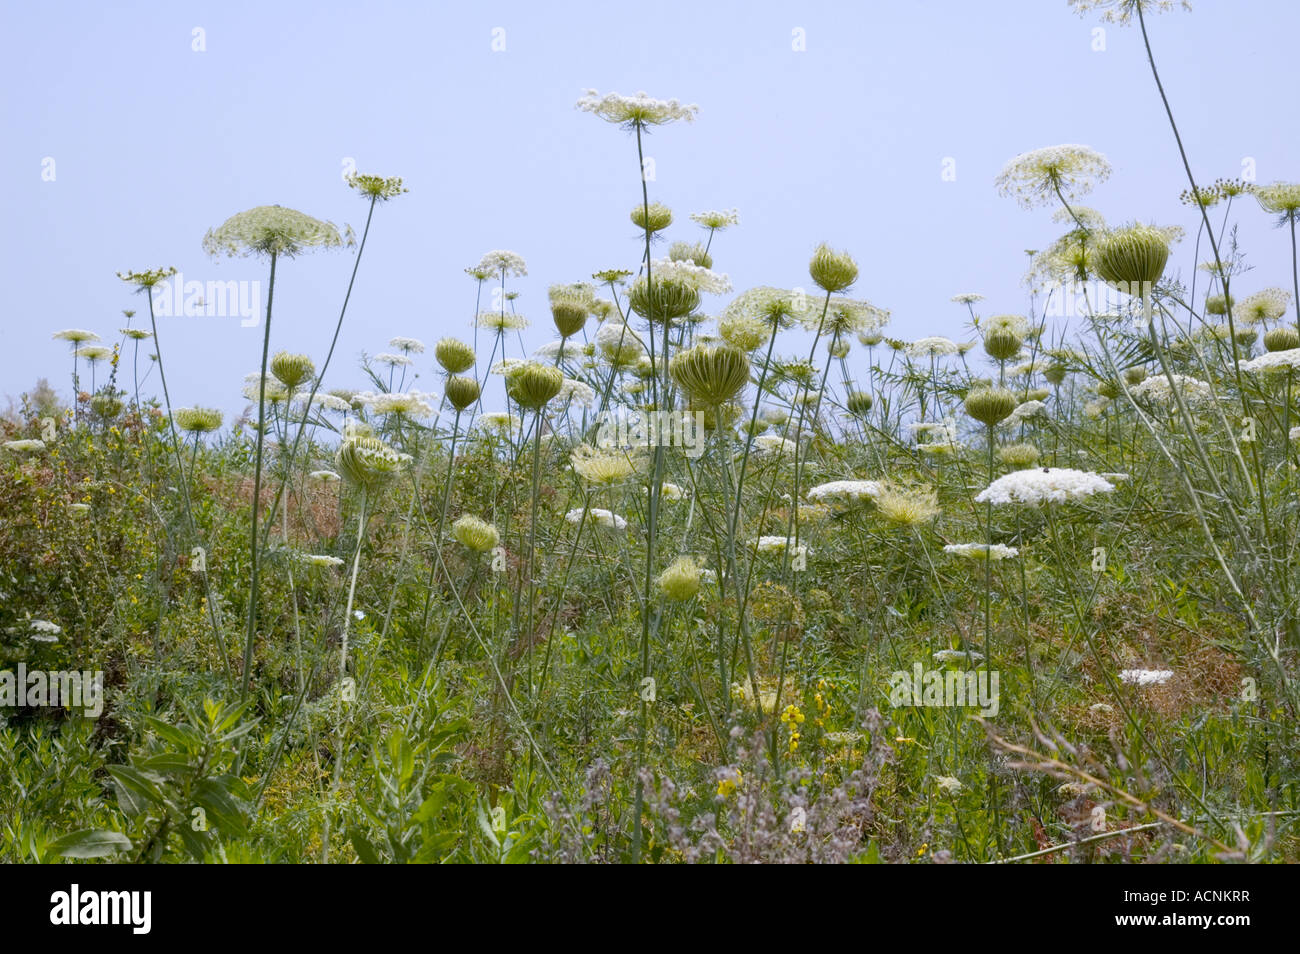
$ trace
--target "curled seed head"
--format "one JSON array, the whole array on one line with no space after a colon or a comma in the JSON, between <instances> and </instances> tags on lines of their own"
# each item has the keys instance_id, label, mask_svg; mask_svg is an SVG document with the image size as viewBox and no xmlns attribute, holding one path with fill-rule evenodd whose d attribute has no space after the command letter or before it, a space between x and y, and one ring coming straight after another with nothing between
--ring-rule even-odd
<instances>
[{"instance_id":1,"label":"curled seed head","mask_svg":"<svg viewBox=\"0 0 1300 954\"><path fill-rule=\"evenodd\" d=\"M452 338L443 338L435 345L435 357L440 366L450 374L460 374L466 371L474 365L475 357L473 350L470 345L458 339Z\"/></svg>"}]
</instances>

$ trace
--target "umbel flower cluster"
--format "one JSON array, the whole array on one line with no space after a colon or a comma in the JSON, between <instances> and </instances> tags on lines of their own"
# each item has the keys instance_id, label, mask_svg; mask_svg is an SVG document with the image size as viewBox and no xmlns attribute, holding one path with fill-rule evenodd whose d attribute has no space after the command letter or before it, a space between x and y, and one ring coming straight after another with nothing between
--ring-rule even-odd
<instances>
[{"instance_id":1,"label":"umbel flower cluster","mask_svg":"<svg viewBox=\"0 0 1300 954\"><path fill-rule=\"evenodd\" d=\"M1073 469L1045 467L1016 471L997 479L975 497L976 502L1000 505L1018 504L1035 506L1048 503L1064 503L1082 501L1096 494L1113 492L1114 486L1097 474Z\"/></svg>"}]
</instances>

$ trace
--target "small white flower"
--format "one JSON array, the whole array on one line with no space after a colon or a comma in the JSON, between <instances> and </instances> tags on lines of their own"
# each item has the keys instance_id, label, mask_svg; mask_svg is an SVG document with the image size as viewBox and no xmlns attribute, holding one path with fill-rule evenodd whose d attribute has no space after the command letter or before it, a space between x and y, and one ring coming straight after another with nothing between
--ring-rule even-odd
<instances>
[{"instance_id":1,"label":"small white flower","mask_svg":"<svg viewBox=\"0 0 1300 954\"><path fill-rule=\"evenodd\" d=\"M46 444L41 439L22 439L4 442L3 446L7 450L15 452L38 452L46 450Z\"/></svg>"},{"instance_id":2,"label":"small white flower","mask_svg":"<svg viewBox=\"0 0 1300 954\"><path fill-rule=\"evenodd\" d=\"M345 561L332 555L320 554L301 554L301 559L309 565L316 567L330 568L341 566Z\"/></svg>"},{"instance_id":3,"label":"small white flower","mask_svg":"<svg viewBox=\"0 0 1300 954\"><path fill-rule=\"evenodd\" d=\"M307 475L311 479L327 483L332 482L337 482L341 480L340 475L334 471L330 470L314 470Z\"/></svg>"}]
</instances>

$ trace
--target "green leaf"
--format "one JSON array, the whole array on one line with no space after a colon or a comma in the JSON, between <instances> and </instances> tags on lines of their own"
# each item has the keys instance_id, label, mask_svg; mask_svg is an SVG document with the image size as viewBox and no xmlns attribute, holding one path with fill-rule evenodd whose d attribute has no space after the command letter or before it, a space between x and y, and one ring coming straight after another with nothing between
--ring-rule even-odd
<instances>
[{"instance_id":1,"label":"green leaf","mask_svg":"<svg viewBox=\"0 0 1300 954\"><path fill-rule=\"evenodd\" d=\"M500 850L500 843L488 816L484 811L483 802L476 803L476 811L478 823L481 829L494 847Z\"/></svg>"},{"instance_id":2,"label":"green leaf","mask_svg":"<svg viewBox=\"0 0 1300 954\"><path fill-rule=\"evenodd\" d=\"M119 804L122 798L120 791L124 789L130 794L132 803L138 805L143 809L142 800L160 805L164 803L164 796L158 786L162 780L157 776L129 765L111 765L107 770L113 777L119 788Z\"/></svg>"},{"instance_id":3,"label":"green leaf","mask_svg":"<svg viewBox=\"0 0 1300 954\"><path fill-rule=\"evenodd\" d=\"M85 829L64 835L50 845L49 850L61 857L83 859L106 857L132 848L132 843L125 835L111 830L101 829Z\"/></svg>"},{"instance_id":4,"label":"green leaf","mask_svg":"<svg viewBox=\"0 0 1300 954\"><path fill-rule=\"evenodd\" d=\"M366 864L381 864L380 859L373 846L357 828L349 828L348 836L361 861Z\"/></svg>"},{"instance_id":5,"label":"green leaf","mask_svg":"<svg viewBox=\"0 0 1300 954\"><path fill-rule=\"evenodd\" d=\"M188 726L174 726L155 717L144 718L145 723L155 734L174 745L189 750L200 747L202 743L202 737Z\"/></svg>"},{"instance_id":6,"label":"green leaf","mask_svg":"<svg viewBox=\"0 0 1300 954\"><path fill-rule=\"evenodd\" d=\"M239 837L247 832L247 805L231 791L242 782L231 774L202 779L195 787L193 794L195 800L204 810L223 834Z\"/></svg>"},{"instance_id":7,"label":"green leaf","mask_svg":"<svg viewBox=\"0 0 1300 954\"><path fill-rule=\"evenodd\" d=\"M191 769L190 757L186 753L166 752L135 762L136 766L149 772L166 775L182 775L188 773Z\"/></svg>"},{"instance_id":8,"label":"green leaf","mask_svg":"<svg viewBox=\"0 0 1300 954\"><path fill-rule=\"evenodd\" d=\"M387 740L387 746L390 764L392 765L400 786L404 786L410 779L414 771L414 758L410 743L403 732L399 729L393 732Z\"/></svg>"}]
</instances>

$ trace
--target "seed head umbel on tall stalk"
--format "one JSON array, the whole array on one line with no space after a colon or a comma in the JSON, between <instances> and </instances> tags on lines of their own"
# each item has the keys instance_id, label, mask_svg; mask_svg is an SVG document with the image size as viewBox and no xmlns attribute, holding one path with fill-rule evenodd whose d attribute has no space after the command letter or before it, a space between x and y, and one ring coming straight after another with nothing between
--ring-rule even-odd
<instances>
[{"instance_id":1,"label":"seed head umbel on tall stalk","mask_svg":"<svg viewBox=\"0 0 1300 954\"><path fill-rule=\"evenodd\" d=\"M258 533L265 430L265 395L269 356L273 298L277 263L280 258L292 258L312 249L338 247L344 245L344 238L333 224L281 206L260 206L233 216L217 228L209 231L203 239L203 248L212 256L252 256L269 261L269 277L262 349L253 491L251 507L250 554L250 582L241 697L246 698L250 687L258 604L260 543Z\"/></svg>"},{"instance_id":2,"label":"seed head umbel on tall stalk","mask_svg":"<svg viewBox=\"0 0 1300 954\"><path fill-rule=\"evenodd\" d=\"M638 175L641 181L644 242L645 286L649 302L654 302L654 278L650 252L652 235L651 208L648 193L643 144L643 136L652 127L670 124L679 120L693 123L699 107L674 100L656 100L641 91L631 97L612 92L602 95L592 88L576 104L577 108L635 133L637 143ZM649 677L652 601L657 535L664 463L663 447L655 444L648 508L646 558L642 606L641 679ZM647 316L650 359L654 385L653 398L656 407L662 409L666 404L669 380L667 366L669 333L668 322L653 313ZM644 698L640 702L641 714L638 749L632 861L640 861L644 796L641 769L643 765L648 704ZM655 322L664 320L662 370L656 365L655 342Z\"/></svg>"}]
</instances>

